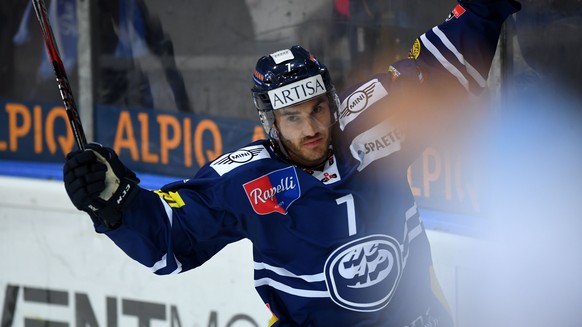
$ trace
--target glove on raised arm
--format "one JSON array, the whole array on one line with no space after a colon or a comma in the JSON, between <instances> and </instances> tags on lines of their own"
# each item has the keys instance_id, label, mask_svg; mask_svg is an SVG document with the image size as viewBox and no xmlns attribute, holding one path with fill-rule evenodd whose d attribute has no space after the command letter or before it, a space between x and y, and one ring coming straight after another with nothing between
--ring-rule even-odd
<instances>
[{"instance_id":1,"label":"glove on raised arm","mask_svg":"<svg viewBox=\"0 0 582 327\"><path fill-rule=\"evenodd\" d=\"M63 168L63 172L65 188L70 199L77 209L87 212L96 224L101 224L111 229L120 225L122 210L129 205L137 193L139 180L133 171L129 170L119 159L116 153L110 148L104 147L96 143L91 143L86 146L86 151L75 151L68 154Z\"/></svg>"},{"instance_id":2,"label":"glove on raised arm","mask_svg":"<svg viewBox=\"0 0 582 327\"><path fill-rule=\"evenodd\" d=\"M458 2L469 10L473 12L477 15L486 19L503 21L510 15L520 10L521 8L521 3L515 0L458 0Z\"/></svg>"}]
</instances>

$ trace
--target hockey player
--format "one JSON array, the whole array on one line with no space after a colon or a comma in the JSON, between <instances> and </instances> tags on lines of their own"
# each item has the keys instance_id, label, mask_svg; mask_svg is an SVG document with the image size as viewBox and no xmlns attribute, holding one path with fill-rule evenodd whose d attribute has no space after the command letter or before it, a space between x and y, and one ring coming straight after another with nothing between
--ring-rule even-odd
<instances>
[{"instance_id":1,"label":"hockey player","mask_svg":"<svg viewBox=\"0 0 582 327\"><path fill-rule=\"evenodd\" d=\"M158 274L176 274L200 266L228 244L247 237L252 241L256 290L273 313L271 326L452 326L453 322L433 272L429 243L407 180L407 169L422 148L421 140L407 124L420 112L433 117L427 104L449 101L461 94L476 95L484 90L503 21L521 7L514 0L460 0L446 21L423 34L415 41L409 58L394 64L388 70L352 87L341 98L337 95L327 67L299 45L259 58L254 72L252 94L260 119L269 139L252 143L234 152L225 154L203 167L190 179L171 183L154 192L139 187L136 175L124 166L112 149L93 144L87 146L88 150L69 153L64 168L65 187L74 205L90 215L97 231L106 235L131 257ZM416 92L431 96L416 104ZM413 115L401 114L401 107L412 111Z\"/></svg>"}]
</instances>

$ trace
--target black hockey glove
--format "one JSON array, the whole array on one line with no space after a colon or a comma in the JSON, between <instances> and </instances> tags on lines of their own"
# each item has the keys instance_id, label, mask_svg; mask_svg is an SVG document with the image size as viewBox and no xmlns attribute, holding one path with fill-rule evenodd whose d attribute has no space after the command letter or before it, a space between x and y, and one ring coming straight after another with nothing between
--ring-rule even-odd
<instances>
[{"instance_id":1,"label":"black hockey glove","mask_svg":"<svg viewBox=\"0 0 582 327\"><path fill-rule=\"evenodd\" d=\"M137 193L139 180L134 173L121 162L113 149L102 146L96 143L91 143L86 146L86 151L73 151L67 155L63 170L65 188L70 199L77 209L87 212L96 224L101 224L110 229L118 227L121 222L121 216L123 209L129 205Z\"/></svg>"},{"instance_id":2,"label":"black hockey glove","mask_svg":"<svg viewBox=\"0 0 582 327\"><path fill-rule=\"evenodd\" d=\"M521 3L515 0L458 0L459 3L477 15L486 19L503 21L510 15L520 10L521 8Z\"/></svg>"}]
</instances>

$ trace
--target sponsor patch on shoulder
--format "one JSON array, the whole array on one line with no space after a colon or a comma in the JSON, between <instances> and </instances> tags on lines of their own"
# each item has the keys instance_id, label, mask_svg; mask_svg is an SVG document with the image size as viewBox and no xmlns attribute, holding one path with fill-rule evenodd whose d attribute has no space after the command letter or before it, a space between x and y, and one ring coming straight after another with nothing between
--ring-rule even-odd
<instances>
[{"instance_id":1,"label":"sponsor patch on shoulder","mask_svg":"<svg viewBox=\"0 0 582 327\"><path fill-rule=\"evenodd\" d=\"M382 84L378 79L372 79L361 86L347 97L341 104L340 121L340 127L342 130L359 115L376 102L386 96L388 93Z\"/></svg>"},{"instance_id":2,"label":"sponsor patch on shoulder","mask_svg":"<svg viewBox=\"0 0 582 327\"><path fill-rule=\"evenodd\" d=\"M292 203L300 197L301 192L296 171L294 167L287 167L269 173L244 184L243 187L250 202L255 212L260 215L264 215L277 212L286 216L287 210Z\"/></svg>"},{"instance_id":3,"label":"sponsor patch on shoulder","mask_svg":"<svg viewBox=\"0 0 582 327\"><path fill-rule=\"evenodd\" d=\"M361 162L357 169L361 171L371 163L379 159L386 157L395 152L399 151L401 148L401 143L404 139L404 135L399 129L391 127L387 122L383 122L355 137L350 146L350 150L354 158Z\"/></svg>"},{"instance_id":4,"label":"sponsor patch on shoulder","mask_svg":"<svg viewBox=\"0 0 582 327\"><path fill-rule=\"evenodd\" d=\"M459 4L458 3L454 9L453 9L451 13L446 20L446 21L450 21L452 18L456 18L457 19L462 15L464 14L466 10Z\"/></svg>"},{"instance_id":5,"label":"sponsor patch on shoulder","mask_svg":"<svg viewBox=\"0 0 582 327\"><path fill-rule=\"evenodd\" d=\"M236 168L251 162L262 159L270 158L270 154L264 146L260 145L244 147L236 151L229 153L225 154L218 158L209 165L221 176L231 171Z\"/></svg>"}]
</instances>

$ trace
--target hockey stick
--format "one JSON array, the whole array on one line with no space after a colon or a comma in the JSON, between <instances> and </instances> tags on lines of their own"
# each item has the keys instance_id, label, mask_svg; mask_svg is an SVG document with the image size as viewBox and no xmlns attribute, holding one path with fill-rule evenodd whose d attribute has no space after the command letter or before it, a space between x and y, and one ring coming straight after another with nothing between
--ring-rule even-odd
<instances>
[{"instance_id":1,"label":"hockey stick","mask_svg":"<svg viewBox=\"0 0 582 327\"><path fill-rule=\"evenodd\" d=\"M64 104L68 119L74 135L78 148L84 150L87 143L77 108L65 69L53 34L44 0L31 0L38 20L40 24L42 36L49 56L53 66L59 90Z\"/></svg>"}]
</instances>

